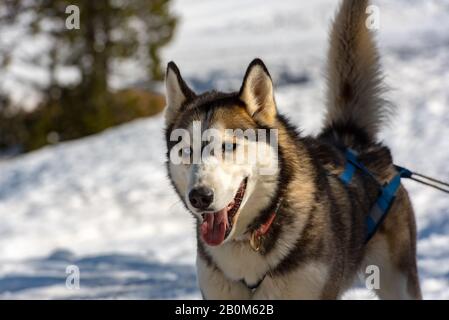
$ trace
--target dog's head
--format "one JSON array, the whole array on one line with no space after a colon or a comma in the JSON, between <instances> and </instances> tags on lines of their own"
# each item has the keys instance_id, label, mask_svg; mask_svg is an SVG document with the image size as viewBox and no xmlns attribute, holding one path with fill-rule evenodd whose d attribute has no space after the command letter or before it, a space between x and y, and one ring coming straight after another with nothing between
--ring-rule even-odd
<instances>
[{"instance_id":1,"label":"dog's head","mask_svg":"<svg viewBox=\"0 0 449 320\"><path fill-rule=\"evenodd\" d=\"M199 231L202 240L209 245L218 245L244 236L250 225L271 202L278 178L276 125L277 114L272 81L267 69L261 60L257 59L248 66L240 91L232 93L208 92L198 95L191 90L182 78L178 69L173 62L168 64L166 76L166 129L168 165L169 176L178 194L188 209L198 219Z\"/></svg>"}]
</instances>

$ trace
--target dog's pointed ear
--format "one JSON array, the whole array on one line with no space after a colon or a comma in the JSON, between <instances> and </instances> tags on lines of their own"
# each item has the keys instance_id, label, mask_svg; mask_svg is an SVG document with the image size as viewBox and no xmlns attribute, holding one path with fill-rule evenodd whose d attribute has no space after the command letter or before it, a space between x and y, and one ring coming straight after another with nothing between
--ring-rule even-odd
<instances>
[{"instance_id":1,"label":"dog's pointed ear","mask_svg":"<svg viewBox=\"0 0 449 320\"><path fill-rule=\"evenodd\" d=\"M264 63L259 59L255 59L250 64L247 69L239 95L241 100L245 102L248 113L254 118L267 123L272 123L275 119L277 113L272 80L270 75Z\"/></svg>"},{"instance_id":2,"label":"dog's pointed ear","mask_svg":"<svg viewBox=\"0 0 449 320\"><path fill-rule=\"evenodd\" d=\"M166 103L165 120L167 125L171 123L180 109L186 101L195 97L195 93L189 88L183 79L178 68L174 62L169 62L167 66L165 85L166 85Z\"/></svg>"}]
</instances>

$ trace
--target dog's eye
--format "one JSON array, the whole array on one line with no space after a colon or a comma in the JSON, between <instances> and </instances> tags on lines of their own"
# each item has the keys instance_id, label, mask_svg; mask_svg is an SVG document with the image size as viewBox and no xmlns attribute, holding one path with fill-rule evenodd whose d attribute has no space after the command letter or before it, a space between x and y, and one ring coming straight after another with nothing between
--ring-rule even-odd
<instances>
[{"instance_id":1,"label":"dog's eye","mask_svg":"<svg viewBox=\"0 0 449 320\"><path fill-rule=\"evenodd\" d=\"M222 148L223 152L227 152L234 151L236 149L237 145L238 144L234 143L227 142L222 144Z\"/></svg>"},{"instance_id":2,"label":"dog's eye","mask_svg":"<svg viewBox=\"0 0 449 320\"><path fill-rule=\"evenodd\" d=\"M192 155L192 148L190 147L184 147L181 149L179 149L179 156L182 157L191 157Z\"/></svg>"}]
</instances>

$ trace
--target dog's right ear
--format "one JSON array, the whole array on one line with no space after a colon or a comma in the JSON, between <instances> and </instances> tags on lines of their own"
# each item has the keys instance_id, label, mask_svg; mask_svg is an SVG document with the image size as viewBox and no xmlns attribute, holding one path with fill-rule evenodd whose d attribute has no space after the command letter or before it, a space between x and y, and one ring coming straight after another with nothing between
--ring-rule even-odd
<instances>
[{"instance_id":1,"label":"dog's right ear","mask_svg":"<svg viewBox=\"0 0 449 320\"><path fill-rule=\"evenodd\" d=\"M176 115L187 100L194 98L196 96L194 92L188 87L182 77L178 68L174 62L169 62L167 66L165 85L166 85L166 103L165 120L167 125L171 123L174 119Z\"/></svg>"},{"instance_id":2,"label":"dog's right ear","mask_svg":"<svg viewBox=\"0 0 449 320\"><path fill-rule=\"evenodd\" d=\"M245 102L247 110L250 116L261 121L264 123L272 123L275 119L277 113L272 80L270 75L264 63L259 59L254 59L248 67L239 94L241 100Z\"/></svg>"}]
</instances>

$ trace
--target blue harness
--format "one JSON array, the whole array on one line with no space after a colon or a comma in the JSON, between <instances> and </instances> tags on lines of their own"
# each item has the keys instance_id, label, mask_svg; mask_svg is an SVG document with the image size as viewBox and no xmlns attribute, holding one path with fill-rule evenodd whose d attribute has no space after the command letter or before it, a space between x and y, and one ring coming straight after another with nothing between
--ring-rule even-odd
<instances>
[{"instance_id":1,"label":"blue harness","mask_svg":"<svg viewBox=\"0 0 449 320\"><path fill-rule=\"evenodd\" d=\"M366 220L367 233L365 239L365 243L370 240L387 215L393 203L401 182L401 178L409 178L412 176L412 172L408 169L397 166L395 166L398 173L388 182L380 187L379 195L374 204L371 208ZM356 169L360 170L365 174L378 181L374 176L363 164L358 161L356 151L347 148L345 152L346 162L343 173L339 177L340 179L346 186L349 185L354 175Z\"/></svg>"},{"instance_id":2,"label":"blue harness","mask_svg":"<svg viewBox=\"0 0 449 320\"><path fill-rule=\"evenodd\" d=\"M379 195L371 209L366 219L366 232L365 243L367 243L373 236L387 215L394 201L401 182L401 178L409 178L413 180L440 190L449 194L449 183L416 173L400 166L394 165L397 173L392 179L382 186L377 179L362 163L358 161L356 151L348 148L345 152L346 162L344 170L339 176L339 179L343 182L345 186L350 186L349 185L357 168L358 169L373 179L379 186ZM264 279L266 274L254 285L247 284L243 278L241 282L253 292L257 289ZM414 175L428 180L428 181L415 178ZM440 184L440 186L431 183L431 182ZM278 203L276 211L280 208Z\"/></svg>"}]
</instances>

